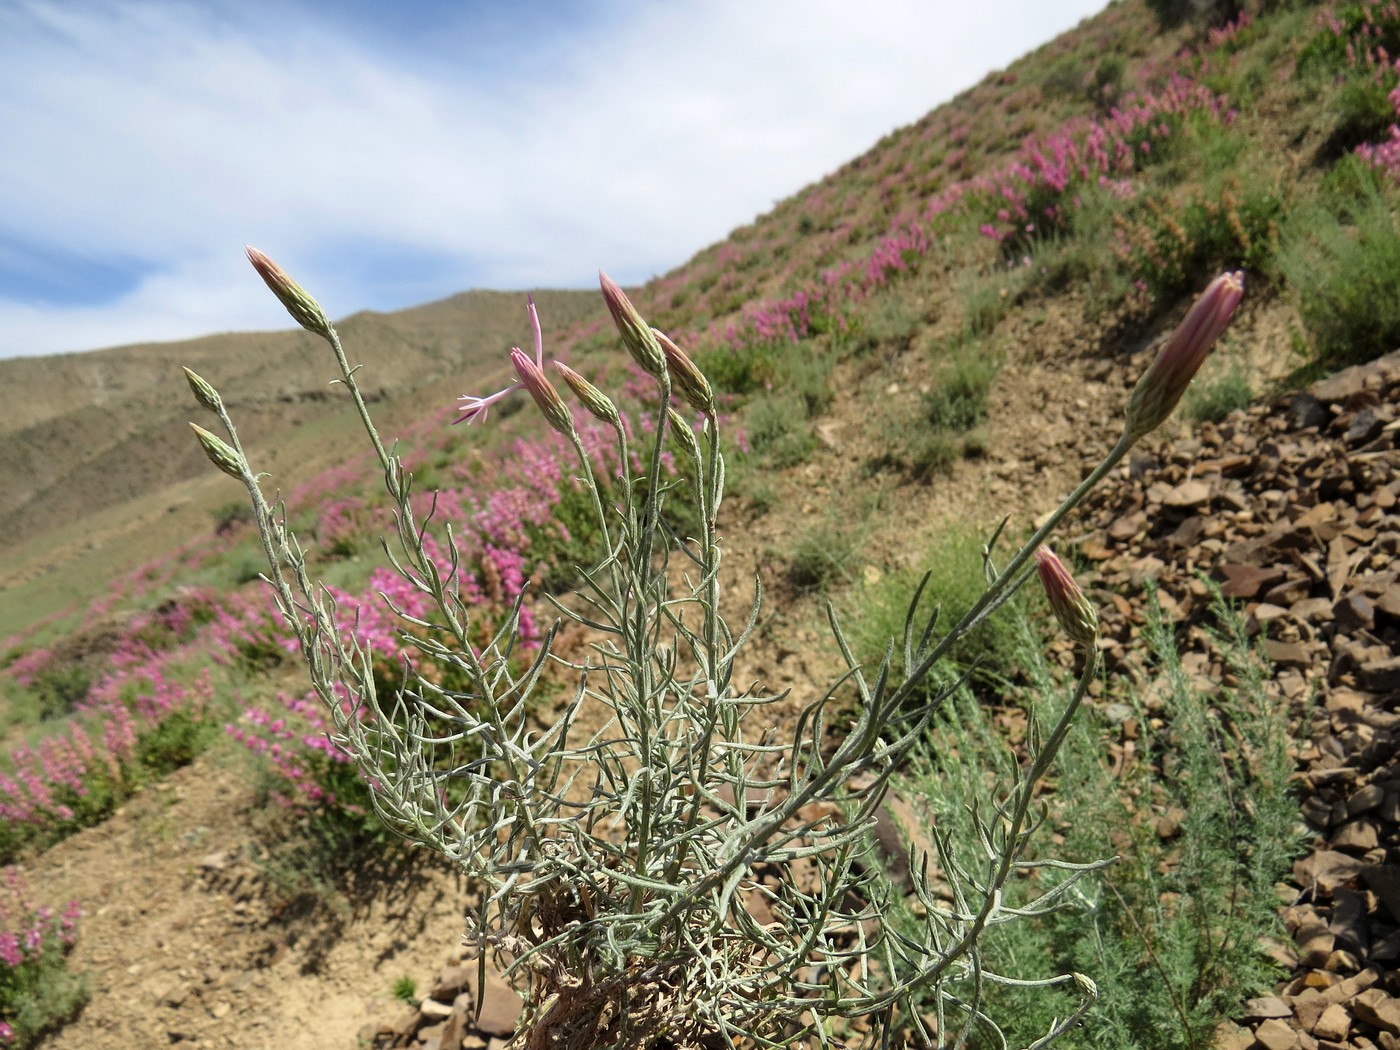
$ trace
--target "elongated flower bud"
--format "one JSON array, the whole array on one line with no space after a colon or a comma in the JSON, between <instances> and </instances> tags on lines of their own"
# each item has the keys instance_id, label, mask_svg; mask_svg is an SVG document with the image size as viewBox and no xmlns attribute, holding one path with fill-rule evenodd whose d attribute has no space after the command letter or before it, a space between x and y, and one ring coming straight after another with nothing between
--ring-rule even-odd
<instances>
[{"instance_id":1,"label":"elongated flower bud","mask_svg":"<svg viewBox=\"0 0 1400 1050\"><path fill-rule=\"evenodd\" d=\"M686 454L698 462L700 458L700 449L692 426L682 415L673 408L668 408L667 412L670 424L677 442Z\"/></svg>"},{"instance_id":2,"label":"elongated flower bud","mask_svg":"<svg viewBox=\"0 0 1400 1050\"><path fill-rule=\"evenodd\" d=\"M1162 348L1138 382L1130 398L1126 414L1125 433L1132 442L1153 430L1168 418L1212 347L1229 322L1243 295L1243 271L1222 274L1212 281Z\"/></svg>"},{"instance_id":3,"label":"elongated flower bud","mask_svg":"<svg viewBox=\"0 0 1400 1050\"><path fill-rule=\"evenodd\" d=\"M578 399L591 414L600 420L613 426L620 425L620 415L615 405L604 393L578 373L561 362L555 361L553 366Z\"/></svg>"},{"instance_id":4,"label":"elongated flower bud","mask_svg":"<svg viewBox=\"0 0 1400 1050\"><path fill-rule=\"evenodd\" d=\"M245 246L246 253L255 269L297 323L307 330L328 338L331 330L330 322L321 306L265 254L250 246Z\"/></svg>"},{"instance_id":5,"label":"elongated flower bud","mask_svg":"<svg viewBox=\"0 0 1400 1050\"><path fill-rule=\"evenodd\" d=\"M572 438L575 434L571 415L556 391L539 366L521 349L513 348L511 352L512 363L522 386L530 393L549 425L564 436Z\"/></svg>"},{"instance_id":6,"label":"elongated flower bud","mask_svg":"<svg viewBox=\"0 0 1400 1050\"><path fill-rule=\"evenodd\" d=\"M667 335L656 329L651 329L663 352L674 385L693 408L710 416L714 416L715 408L712 390L708 381L690 357L675 344Z\"/></svg>"},{"instance_id":7,"label":"elongated flower bud","mask_svg":"<svg viewBox=\"0 0 1400 1050\"><path fill-rule=\"evenodd\" d=\"M210 461L224 473L238 480L243 480L242 463L241 459L232 447L212 433L191 422L190 425Z\"/></svg>"},{"instance_id":8,"label":"elongated flower bud","mask_svg":"<svg viewBox=\"0 0 1400 1050\"><path fill-rule=\"evenodd\" d=\"M218 393L209 383L186 366L183 370L193 395L200 405L210 411L216 413L220 410L222 402Z\"/></svg>"},{"instance_id":9,"label":"elongated flower bud","mask_svg":"<svg viewBox=\"0 0 1400 1050\"><path fill-rule=\"evenodd\" d=\"M1088 650L1095 642L1098 635L1098 620L1095 611L1070 573L1057 556L1047 547L1042 545L1035 553L1038 574L1054 615L1064 631L1075 642Z\"/></svg>"},{"instance_id":10,"label":"elongated flower bud","mask_svg":"<svg viewBox=\"0 0 1400 1050\"><path fill-rule=\"evenodd\" d=\"M617 284L600 271L599 276L602 292L610 312L628 351L640 367L654 377L660 378L665 368L665 356L653 331Z\"/></svg>"}]
</instances>

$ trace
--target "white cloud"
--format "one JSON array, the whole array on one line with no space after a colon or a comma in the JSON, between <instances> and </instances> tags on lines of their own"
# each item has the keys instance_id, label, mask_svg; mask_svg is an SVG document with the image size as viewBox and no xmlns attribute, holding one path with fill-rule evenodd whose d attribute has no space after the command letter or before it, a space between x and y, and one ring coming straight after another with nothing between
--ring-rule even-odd
<instances>
[{"instance_id":1,"label":"white cloud","mask_svg":"<svg viewBox=\"0 0 1400 1050\"><path fill-rule=\"evenodd\" d=\"M549 64L531 63L529 79L500 64L420 62L364 32L285 5L237 18L217 5L34 0L0 8L0 124L7 140L0 161L0 266L8 239L63 256L139 262L147 275L111 301L67 305L0 297L0 355L49 352L285 323L240 258L244 240L267 250L340 315L367 306L398 307L476 285L500 287L579 286L601 265L626 282L666 270L958 91L1096 9L1100 1L991 0L979 5L906 0L699 0L619 6L608 11L607 30L548 40ZM379 251L391 261L418 254L441 262L438 280L368 283ZM363 265L339 266L346 251L364 255Z\"/></svg>"}]
</instances>

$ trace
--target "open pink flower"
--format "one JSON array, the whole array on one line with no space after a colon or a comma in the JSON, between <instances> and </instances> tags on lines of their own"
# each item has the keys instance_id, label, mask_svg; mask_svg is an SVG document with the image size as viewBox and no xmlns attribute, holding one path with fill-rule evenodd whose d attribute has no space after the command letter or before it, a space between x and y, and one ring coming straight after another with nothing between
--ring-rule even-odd
<instances>
[{"instance_id":1,"label":"open pink flower","mask_svg":"<svg viewBox=\"0 0 1400 1050\"><path fill-rule=\"evenodd\" d=\"M518 381L493 394L483 397L468 395L462 395L457 399L465 403L458 409L461 415L453 422L470 424L478 420L485 421L492 406L523 385ZM542 375L543 363L543 338L537 310L532 296L528 296L527 301L534 342L534 364ZM517 354L524 356L524 352L518 347L512 347L512 357Z\"/></svg>"}]
</instances>

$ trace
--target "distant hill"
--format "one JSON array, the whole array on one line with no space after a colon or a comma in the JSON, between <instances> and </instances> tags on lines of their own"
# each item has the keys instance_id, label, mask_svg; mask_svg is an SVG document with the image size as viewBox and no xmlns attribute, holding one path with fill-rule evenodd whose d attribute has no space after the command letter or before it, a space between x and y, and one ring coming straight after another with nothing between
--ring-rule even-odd
<instances>
[{"instance_id":1,"label":"distant hill","mask_svg":"<svg viewBox=\"0 0 1400 1050\"><path fill-rule=\"evenodd\" d=\"M208 469L184 424L194 410L180 366L190 367L219 385L250 437L272 437L279 429L301 426L343 405L333 396L334 365L322 342L303 331L230 333L177 342L145 344L91 352L0 360L0 535L0 550L46 528L124 501L140 498ZM529 338L523 293L470 291L433 303L393 313L360 312L338 325L354 362L365 365L362 381L376 399L393 399L450 378L456 380L503 366L505 348ZM596 293L546 290L534 293L551 336L606 315ZM448 404L457 391L451 384L435 388L432 396Z\"/></svg>"}]
</instances>

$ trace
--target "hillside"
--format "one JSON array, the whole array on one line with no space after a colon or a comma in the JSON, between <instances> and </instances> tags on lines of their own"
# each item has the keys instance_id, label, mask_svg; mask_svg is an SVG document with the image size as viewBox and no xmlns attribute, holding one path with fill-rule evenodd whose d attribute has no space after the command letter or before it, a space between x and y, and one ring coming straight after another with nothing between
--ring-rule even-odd
<instances>
[{"instance_id":1,"label":"hillside","mask_svg":"<svg viewBox=\"0 0 1400 1050\"><path fill-rule=\"evenodd\" d=\"M1245 270L1246 300L1174 419L1109 477L1056 541L1099 609L1108 667L1043 793L1050 846L1079 862L1120 855L1067 910L986 945L986 964L1088 972L1104 994L1064 1046L1386 1048L1400 1040L1396 811L1395 396L1395 358L1310 383L1400 347L1400 238L1396 238L1400 17L1392 5L1120 0L634 293L643 315L690 350L723 397L729 494L723 510L725 611L743 622L746 578L760 577L768 597L742 673L786 694L772 715L780 732L842 672L823 606L840 609L860 661L877 661L924 569L953 615L981 590L980 543L1006 514L1017 541L1115 444L1130 388L1196 293L1223 268ZM499 987L473 1024L456 930L475 893L417 855L393 851L363 814L366 787L314 744L325 728L254 577L260 556L231 482L207 465L183 423L198 416L178 367L188 365L218 387L322 573L381 653L376 673L392 684L397 651L378 594L408 601L376 568L391 519L324 346L299 330L0 363L5 545L0 551L0 668L10 753L0 792L8 822L0 848L52 908L76 899L84 911L65 969L94 975L88 1006L38 1045L351 1046L503 1046L514 1019ZM395 315L353 315L338 330L414 480L416 510L452 524L484 626L500 625L523 590L532 638L587 540L587 507L553 463L565 448L520 394L482 425L448 428L454 396L496 390L508 366L504 348L528 341L520 295L471 293ZM958 791L1031 747L1030 695L1062 684L1075 658L1032 600L956 661L971 675L962 721L896 780L890 807L937 826L971 805ZM593 293L536 293L549 356L565 359L628 407L650 395ZM1010 988L988 992L1017 1043L1030 1042L1075 1005L1067 994Z\"/></svg>"}]
</instances>

